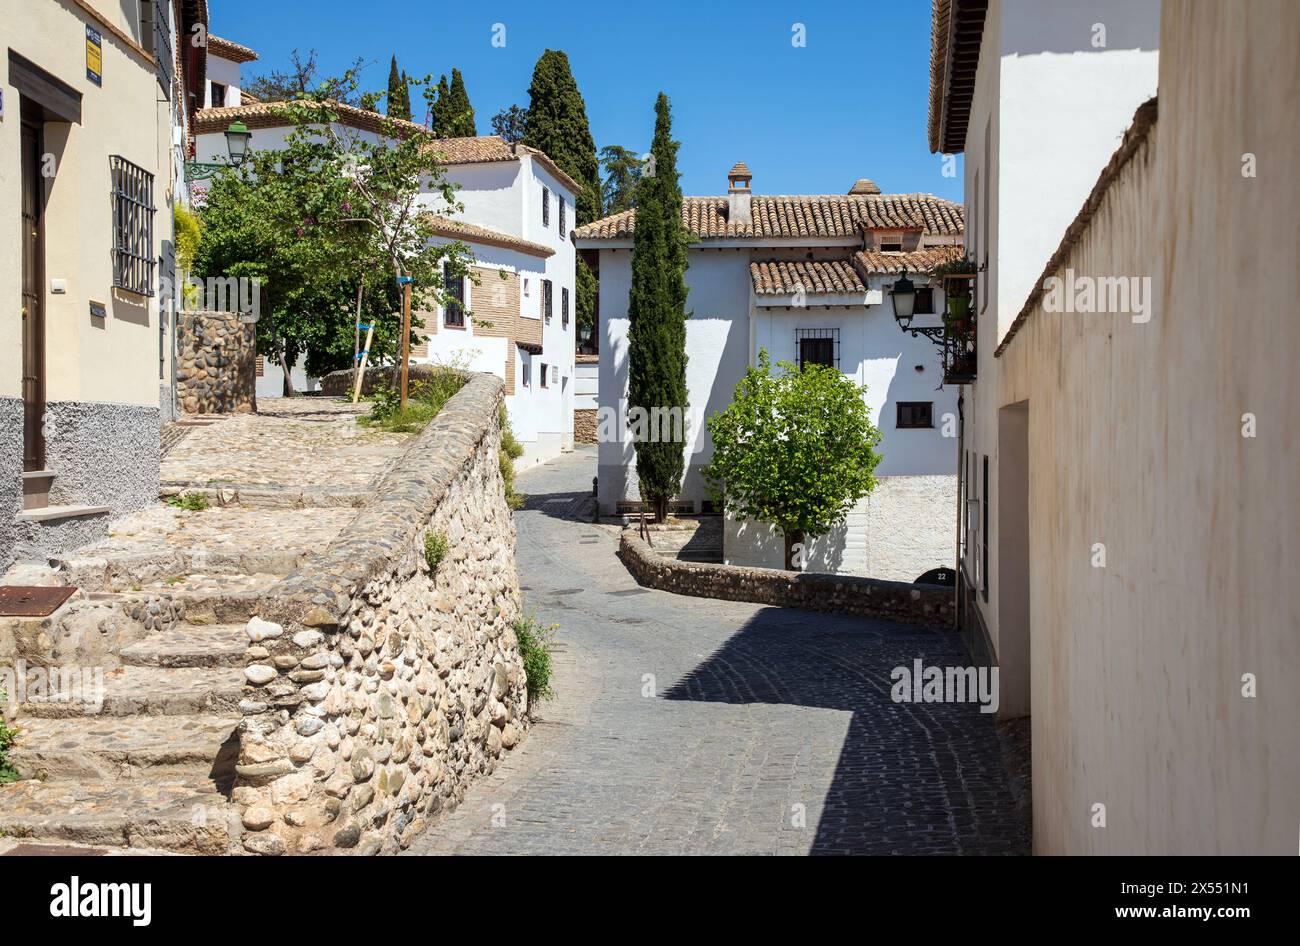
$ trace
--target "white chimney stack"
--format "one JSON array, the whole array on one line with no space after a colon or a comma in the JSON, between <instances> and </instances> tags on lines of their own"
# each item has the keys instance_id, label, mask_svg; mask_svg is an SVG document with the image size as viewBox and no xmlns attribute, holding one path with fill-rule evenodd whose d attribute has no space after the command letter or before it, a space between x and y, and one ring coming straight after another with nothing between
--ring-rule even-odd
<instances>
[{"instance_id":1,"label":"white chimney stack","mask_svg":"<svg viewBox=\"0 0 1300 946\"><path fill-rule=\"evenodd\" d=\"M728 174L728 222L735 224L752 225L751 195L750 184L753 175L743 162L737 162Z\"/></svg>"}]
</instances>

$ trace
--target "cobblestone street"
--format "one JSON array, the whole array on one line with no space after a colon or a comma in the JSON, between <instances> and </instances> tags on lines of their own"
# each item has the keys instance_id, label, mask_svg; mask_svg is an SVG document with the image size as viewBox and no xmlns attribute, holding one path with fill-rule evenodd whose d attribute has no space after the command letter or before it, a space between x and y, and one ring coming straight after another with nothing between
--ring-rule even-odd
<instances>
[{"instance_id":1,"label":"cobblestone street","mask_svg":"<svg viewBox=\"0 0 1300 946\"><path fill-rule=\"evenodd\" d=\"M578 453L522 473L517 483L531 498L518 515L518 564L527 607L537 609L539 621L558 624L554 700L543 703L532 734L492 774L473 786L461 806L412 846L411 853L886 854L1028 853L1029 811L1015 801L996 727L971 704L896 704L890 700L890 670L920 658L926 665L962 665L965 655L956 635L860 619L748 604L682 597L638 587L615 557L617 529L581 520L595 467L594 448L580 447Z\"/></svg>"}]
</instances>

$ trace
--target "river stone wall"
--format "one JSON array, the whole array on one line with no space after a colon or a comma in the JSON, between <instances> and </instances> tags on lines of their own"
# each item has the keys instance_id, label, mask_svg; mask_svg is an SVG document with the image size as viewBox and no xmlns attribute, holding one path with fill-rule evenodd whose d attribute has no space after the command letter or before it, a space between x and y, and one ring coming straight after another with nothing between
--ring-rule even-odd
<instances>
[{"instance_id":1,"label":"river stone wall","mask_svg":"<svg viewBox=\"0 0 1300 946\"><path fill-rule=\"evenodd\" d=\"M949 629L954 626L954 591L950 588L860 577L683 561L662 555L639 537L636 526L630 526L622 532L619 555L638 583L677 594L803 608ZM676 550L676 544L653 536L672 555Z\"/></svg>"},{"instance_id":2,"label":"river stone wall","mask_svg":"<svg viewBox=\"0 0 1300 946\"><path fill-rule=\"evenodd\" d=\"M239 313L214 311L181 313L179 320L177 363L177 395L181 411L186 414L214 414L247 413L256 411L256 346L255 325L241 320Z\"/></svg>"},{"instance_id":3,"label":"river stone wall","mask_svg":"<svg viewBox=\"0 0 1300 946\"><path fill-rule=\"evenodd\" d=\"M250 624L236 788L232 794L244 826L243 846L251 853L392 853L407 846L430 822L459 802L471 781L492 771L502 753L516 745L527 729L526 679L513 626L520 609L513 520L505 499L499 463L501 380L478 373L447 404L408 450L342 536L321 556L281 582ZM447 551L434 572L426 561L425 535L445 536Z\"/></svg>"}]
</instances>

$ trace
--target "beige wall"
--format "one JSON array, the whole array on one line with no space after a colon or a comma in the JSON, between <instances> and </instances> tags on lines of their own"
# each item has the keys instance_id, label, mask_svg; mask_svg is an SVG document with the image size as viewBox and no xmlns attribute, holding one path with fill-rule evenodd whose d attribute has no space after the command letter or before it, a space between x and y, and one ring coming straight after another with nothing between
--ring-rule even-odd
<instances>
[{"instance_id":1,"label":"beige wall","mask_svg":"<svg viewBox=\"0 0 1300 946\"><path fill-rule=\"evenodd\" d=\"M1223 5L1166 0L1162 12L1159 121L1114 183L1065 263L1080 275L1151 275L1156 298L1150 323L1136 325L1129 314L1083 315L1034 311L995 365L999 407L1028 403L1029 564L1035 849L1046 853L1294 853L1300 811L1300 590L1294 577L1300 553L1300 401L1295 209L1300 203L1294 160L1300 141L1294 114L1300 67L1291 47L1300 30L1300 6L1285 0ZM1243 151L1258 156L1259 177L1241 176ZM1258 437L1242 437L1242 414L1257 417ZM1094 804L1106 805L1107 827L1090 826ZM1257 698L1242 697L1242 675L1257 678ZM996 516L990 546L1014 545L1018 537L999 535ZM1093 567L1094 543L1105 544L1106 567ZM1006 588L1013 557L1000 561Z\"/></svg>"},{"instance_id":2,"label":"beige wall","mask_svg":"<svg viewBox=\"0 0 1300 946\"><path fill-rule=\"evenodd\" d=\"M10 47L82 94L82 124L46 124L45 150L56 159L56 174L47 184L45 291L46 309L47 399L115 402L150 405L158 404L158 300L112 294L112 213L109 156L117 153L155 174L155 253L172 230L167 190L171 178L169 114L151 61L70 0L0 0L0 63L7 78L7 58ZM0 123L0 220L12 221L16 233L20 204L20 95L5 82L5 118ZM0 319L0 396L21 397L21 325L17 318ZM16 314L20 309L21 259L14 244L11 251L0 255L0 310ZM103 36L103 84L100 88L85 77L85 25L93 25ZM99 0L91 5L104 12L106 20L133 37L139 28L124 16L121 4ZM93 325L88 306L91 300L105 304L109 315ZM66 279L67 294L54 296L48 292L50 279Z\"/></svg>"}]
</instances>

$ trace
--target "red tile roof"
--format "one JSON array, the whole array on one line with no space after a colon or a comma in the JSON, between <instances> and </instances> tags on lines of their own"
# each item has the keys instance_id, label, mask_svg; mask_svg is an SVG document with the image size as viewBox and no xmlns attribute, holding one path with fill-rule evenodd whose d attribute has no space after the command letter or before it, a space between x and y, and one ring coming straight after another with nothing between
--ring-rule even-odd
<instances>
[{"instance_id":1,"label":"red tile roof","mask_svg":"<svg viewBox=\"0 0 1300 946\"><path fill-rule=\"evenodd\" d=\"M209 54L217 56L228 61L243 63L254 61L259 58L257 53L250 48L234 42L208 33L207 48Z\"/></svg>"},{"instance_id":2,"label":"red tile roof","mask_svg":"<svg viewBox=\"0 0 1300 946\"><path fill-rule=\"evenodd\" d=\"M772 295L789 294L801 291L810 294L849 294L866 293L866 286L848 260L800 261L773 260L750 263L750 270L754 291L758 295Z\"/></svg>"},{"instance_id":3,"label":"red tile roof","mask_svg":"<svg viewBox=\"0 0 1300 946\"><path fill-rule=\"evenodd\" d=\"M900 274L904 271L925 274L941 263L951 261L963 257L965 252L961 245L938 246L898 253L888 253L876 251L860 251L852 255L852 264L860 274Z\"/></svg>"},{"instance_id":4,"label":"red tile roof","mask_svg":"<svg viewBox=\"0 0 1300 946\"><path fill-rule=\"evenodd\" d=\"M527 254L544 258L552 256L556 252L553 248L518 237L514 235L431 213L426 213L423 218L430 223L438 235L468 243L475 243L517 250Z\"/></svg>"}]
</instances>

